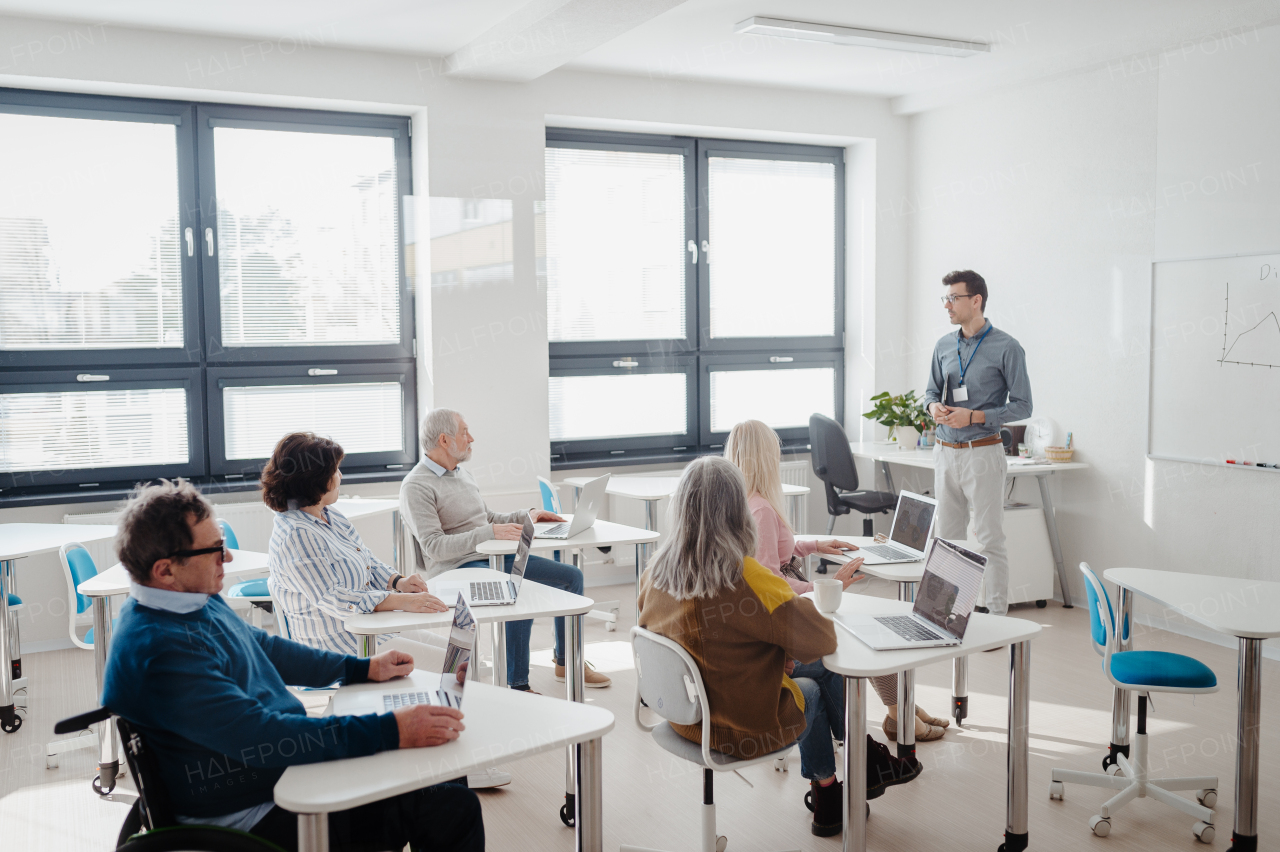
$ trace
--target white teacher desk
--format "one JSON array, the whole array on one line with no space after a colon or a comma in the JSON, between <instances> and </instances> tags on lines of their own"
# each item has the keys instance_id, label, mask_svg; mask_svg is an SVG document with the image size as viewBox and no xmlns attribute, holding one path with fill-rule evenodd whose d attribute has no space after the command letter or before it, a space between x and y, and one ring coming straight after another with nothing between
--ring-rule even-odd
<instances>
[{"instance_id":1,"label":"white teacher desk","mask_svg":"<svg viewBox=\"0 0 1280 852\"><path fill-rule=\"evenodd\" d=\"M77 541L92 541L115 536L115 527L91 525L45 524L39 523L0 524L0 729L8 733L16 732L21 726L22 718L18 715L14 699L14 691L26 687L26 678L20 675L20 648L15 648L10 624L9 595L17 595L14 585L14 563L17 559L57 551L66 543Z\"/></svg>"},{"instance_id":2,"label":"white teacher desk","mask_svg":"<svg viewBox=\"0 0 1280 852\"><path fill-rule=\"evenodd\" d=\"M1132 609L1132 594L1139 594L1218 633L1238 637L1238 700L1234 830L1230 852L1255 852L1259 848L1257 831L1262 642L1266 639L1280 636L1280 583L1136 568L1115 568L1105 571L1104 577L1121 588L1120 611L1116 614L1118 623L1128 623ZM1113 712L1113 755L1118 745L1127 755L1128 701L1120 702L1121 693L1127 698L1132 693L1118 689ZM1128 650L1127 642L1120 650Z\"/></svg>"},{"instance_id":3,"label":"white teacher desk","mask_svg":"<svg viewBox=\"0 0 1280 852\"><path fill-rule=\"evenodd\" d=\"M866 852L866 678L911 670L929 664L1010 645L1006 820L1005 839L1001 852L1021 852L1027 848L1028 837L1027 818L1028 793L1030 642L1042 629L1034 621L976 613L970 619L964 641L960 646L876 652L837 624L838 650L822 659L826 668L845 678L845 729L843 757L846 799L844 805L844 852ZM845 593L839 612L844 613L894 614L910 612L909 603ZM914 719L914 691L909 689L899 702L899 719ZM899 729L914 727L900 724Z\"/></svg>"},{"instance_id":4,"label":"white teacher desk","mask_svg":"<svg viewBox=\"0 0 1280 852\"><path fill-rule=\"evenodd\" d=\"M580 762L574 823L577 852L602 852L602 737L614 728L614 715L603 708L503 689L472 680L466 685L463 710L466 729L453 742L433 747L387 751L370 756L288 767L274 788L275 804L298 815L299 852L329 852L328 815L453 779L515 760L567 746L575 750ZM404 683L405 690L433 690L438 686L440 674L415 670ZM388 683L369 683L341 687L339 691L387 691Z\"/></svg>"},{"instance_id":5,"label":"white teacher desk","mask_svg":"<svg viewBox=\"0 0 1280 852\"><path fill-rule=\"evenodd\" d=\"M628 476L611 476L606 488L606 493L613 496L626 497L643 501L645 505L645 530L657 531L657 502L673 495L679 482L679 475L642 476L638 475ZM789 499L790 521L793 530L803 529L804 507L804 498L810 491L809 487L783 483L783 496ZM581 488L596 477L566 477L563 482L573 487L575 508ZM640 550L640 560L637 564L637 577L642 574L652 551L652 544L643 544Z\"/></svg>"},{"instance_id":6,"label":"white teacher desk","mask_svg":"<svg viewBox=\"0 0 1280 852\"><path fill-rule=\"evenodd\" d=\"M1082 462L1058 462L1032 463L1028 460L1010 457L1008 461L1007 477L1032 476L1036 478L1041 498L1041 504L1065 609L1073 606L1060 544L1052 500L1048 486L1047 477L1060 472L1087 469L1088 465ZM934 455L932 450L911 449L905 450L899 449L896 445L872 442L851 442L850 447L855 457L879 462L889 491L896 493L890 468L891 463L929 470L934 470Z\"/></svg>"}]
</instances>

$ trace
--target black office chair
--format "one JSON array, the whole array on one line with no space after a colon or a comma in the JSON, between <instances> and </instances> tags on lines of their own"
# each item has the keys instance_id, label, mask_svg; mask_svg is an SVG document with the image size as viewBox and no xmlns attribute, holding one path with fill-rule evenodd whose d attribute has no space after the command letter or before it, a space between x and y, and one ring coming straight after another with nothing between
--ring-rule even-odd
<instances>
[{"instance_id":1,"label":"black office chair","mask_svg":"<svg viewBox=\"0 0 1280 852\"><path fill-rule=\"evenodd\" d=\"M126 720L117 717L116 721L128 766L137 787L138 797L132 806L119 833L116 852L257 852L285 852L282 848L273 843L245 832L216 826L189 826L179 824L173 814L167 794L160 782L154 756L147 749L140 733ZM57 722L54 729L55 734L73 733L111 718L111 711L105 707Z\"/></svg>"},{"instance_id":2,"label":"black office chair","mask_svg":"<svg viewBox=\"0 0 1280 852\"><path fill-rule=\"evenodd\" d=\"M897 505L897 496L889 492L859 491L859 479L848 439L842 427L835 420L820 414L813 414L809 422L809 431L812 467L815 474L824 483L829 519L827 534L831 534L837 517L855 511L864 515L863 536L874 536L872 514L892 512Z\"/></svg>"}]
</instances>

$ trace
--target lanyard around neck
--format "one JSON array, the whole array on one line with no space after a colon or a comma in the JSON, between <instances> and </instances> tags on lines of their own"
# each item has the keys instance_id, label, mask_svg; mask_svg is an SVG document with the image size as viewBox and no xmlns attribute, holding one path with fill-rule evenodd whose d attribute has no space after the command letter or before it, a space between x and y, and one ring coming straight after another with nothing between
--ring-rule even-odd
<instances>
[{"instance_id":1,"label":"lanyard around neck","mask_svg":"<svg viewBox=\"0 0 1280 852\"><path fill-rule=\"evenodd\" d=\"M961 339L963 335L962 331L958 334L957 341L957 355L960 366L960 386L964 385L965 375L983 341L993 328L989 323L985 332L980 336L976 345L970 356L968 364L966 364L961 354Z\"/></svg>"}]
</instances>

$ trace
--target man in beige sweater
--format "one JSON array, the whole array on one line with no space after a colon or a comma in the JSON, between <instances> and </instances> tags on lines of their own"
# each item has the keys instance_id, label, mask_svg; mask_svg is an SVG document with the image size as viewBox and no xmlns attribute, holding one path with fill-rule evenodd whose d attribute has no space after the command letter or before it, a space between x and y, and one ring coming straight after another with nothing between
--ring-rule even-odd
<instances>
[{"instance_id":1,"label":"man in beige sweater","mask_svg":"<svg viewBox=\"0 0 1280 852\"><path fill-rule=\"evenodd\" d=\"M475 549L482 542L495 539L518 541L525 515L531 515L534 522L564 520L553 513L538 509L508 513L489 512L474 477L460 465L470 459L473 440L463 416L453 410L437 408L425 417L420 430L424 457L401 483L400 513L414 540L416 568L430 578L459 567L488 567L489 559ZM507 682L512 689L529 690L529 648L532 620L506 622ZM580 595L584 591L583 574L578 568L530 554L524 578ZM555 660L557 680L564 681L564 618L555 618ZM612 680L587 665L585 685L590 688L608 687ZM509 573L514 555L508 555L504 564Z\"/></svg>"}]
</instances>

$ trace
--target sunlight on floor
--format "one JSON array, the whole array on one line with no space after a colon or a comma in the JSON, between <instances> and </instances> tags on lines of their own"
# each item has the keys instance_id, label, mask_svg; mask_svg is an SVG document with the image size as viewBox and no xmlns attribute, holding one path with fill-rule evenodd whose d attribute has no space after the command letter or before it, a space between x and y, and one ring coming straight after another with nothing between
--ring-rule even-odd
<instances>
[{"instance_id":1,"label":"sunlight on floor","mask_svg":"<svg viewBox=\"0 0 1280 852\"><path fill-rule=\"evenodd\" d=\"M627 640L586 643L586 658L597 671L605 673L633 670L634 664L631 646ZM552 649L531 652L530 661L531 666L549 668L553 666Z\"/></svg>"},{"instance_id":2,"label":"sunlight on floor","mask_svg":"<svg viewBox=\"0 0 1280 852\"><path fill-rule=\"evenodd\" d=\"M92 793L88 779L76 779L55 783L24 787L0 799L0 825L4 825L4 848L15 850L64 849L88 850L109 849L128 811L124 804L101 799Z\"/></svg>"}]
</instances>

